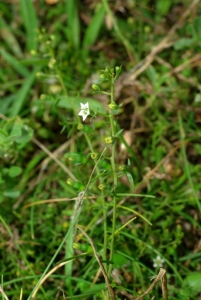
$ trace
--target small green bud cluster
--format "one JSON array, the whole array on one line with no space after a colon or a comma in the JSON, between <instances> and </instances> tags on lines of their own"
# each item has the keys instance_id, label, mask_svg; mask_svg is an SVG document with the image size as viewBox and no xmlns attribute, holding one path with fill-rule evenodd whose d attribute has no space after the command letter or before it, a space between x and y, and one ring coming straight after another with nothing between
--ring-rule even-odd
<instances>
[{"instance_id":1,"label":"small green bud cluster","mask_svg":"<svg viewBox=\"0 0 201 300\"><path fill-rule=\"evenodd\" d=\"M97 92L97 91L101 91L101 89L99 85L95 84L92 85L93 90Z\"/></svg>"},{"instance_id":2,"label":"small green bud cluster","mask_svg":"<svg viewBox=\"0 0 201 300\"><path fill-rule=\"evenodd\" d=\"M113 80L116 80L118 77L121 71L122 67L120 66L116 66L114 70L114 68L105 68L105 70L101 70L100 80L101 79L103 81L107 81L113 78Z\"/></svg>"},{"instance_id":3,"label":"small green bud cluster","mask_svg":"<svg viewBox=\"0 0 201 300\"><path fill-rule=\"evenodd\" d=\"M36 56L37 54L36 50L31 50L30 53L32 56Z\"/></svg>"},{"instance_id":4,"label":"small green bud cluster","mask_svg":"<svg viewBox=\"0 0 201 300\"><path fill-rule=\"evenodd\" d=\"M82 131L84 127L84 125L80 123L77 125L77 129L80 131Z\"/></svg>"},{"instance_id":5,"label":"small green bud cluster","mask_svg":"<svg viewBox=\"0 0 201 300\"><path fill-rule=\"evenodd\" d=\"M111 136L107 136L109 137L105 137L105 143L108 144L112 144L113 140Z\"/></svg>"},{"instance_id":6,"label":"small green bud cluster","mask_svg":"<svg viewBox=\"0 0 201 300\"><path fill-rule=\"evenodd\" d=\"M108 106L112 111L113 109L113 111L118 109L119 107L115 102L111 102Z\"/></svg>"},{"instance_id":7,"label":"small green bud cluster","mask_svg":"<svg viewBox=\"0 0 201 300\"><path fill-rule=\"evenodd\" d=\"M54 58L51 58L48 64L48 66L51 70L52 69L55 67L56 61Z\"/></svg>"},{"instance_id":8,"label":"small green bud cluster","mask_svg":"<svg viewBox=\"0 0 201 300\"><path fill-rule=\"evenodd\" d=\"M98 188L101 190L103 190L107 187L103 184L99 184Z\"/></svg>"},{"instance_id":9,"label":"small green bud cluster","mask_svg":"<svg viewBox=\"0 0 201 300\"><path fill-rule=\"evenodd\" d=\"M121 71L122 67L121 66L117 66L114 68L105 68L105 70L101 70L100 79L101 82L111 81L109 82L113 83L117 79ZM109 93L102 91L101 87L97 84L93 84L92 87L95 93L99 93L98 92L109 95Z\"/></svg>"},{"instance_id":10,"label":"small green bud cluster","mask_svg":"<svg viewBox=\"0 0 201 300\"><path fill-rule=\"evenodd\" d=\"M125 171L127 168L127 166L123 165L121 165L117 168L121 171Z\"/></svg>"},{"instance_id":11,"label":"small green bud cluster","mask_svg":"<svg viewBox=\"0 0 201 300\"><path fill-rule=\"evenodd\" d=\"M48 95L42 94L40 96L40 100L46 100L47 96Z\"/></svg>"},{"instance_id":12,"label":"small green bud cluster","mask_svg":"<svg viewBox=\"0 0 201 300\"><path fill-rule=\"evenodd\" d=\"M91 155L90 155L93 160L97 159L98 155L98 153L94 152L92 152Z\"/></svg>"}]
</instances>

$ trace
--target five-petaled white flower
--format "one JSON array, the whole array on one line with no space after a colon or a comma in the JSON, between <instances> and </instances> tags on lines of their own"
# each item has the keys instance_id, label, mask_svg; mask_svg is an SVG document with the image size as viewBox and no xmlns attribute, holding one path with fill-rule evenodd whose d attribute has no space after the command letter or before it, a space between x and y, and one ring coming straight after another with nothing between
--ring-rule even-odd
<instances>
[{"instance_id":1,"label":"five-petaled white flower","mask_svg":"<svg viewBox=\"0 0 201 300\"><path fill-rule=\"evenodd\" d=\"M81 107L81 109L79 113L77 114L80 116L82 116L83 120L84 121L90 113L88 101L86 104L80 103Z\"/></svg>"},{"instance_id":2,"label":"five-petaled white flower","mask_svg":"<svg viewBox=\"0 0 201 300\"><path fill-rule=\"evenodd\" d=\"M163 263L164 263L164 259L162 259L159 255L154 259L153 260L154 264L153 265L154 268L158 268L162 267Z\"/></svg>"}]
</instances>

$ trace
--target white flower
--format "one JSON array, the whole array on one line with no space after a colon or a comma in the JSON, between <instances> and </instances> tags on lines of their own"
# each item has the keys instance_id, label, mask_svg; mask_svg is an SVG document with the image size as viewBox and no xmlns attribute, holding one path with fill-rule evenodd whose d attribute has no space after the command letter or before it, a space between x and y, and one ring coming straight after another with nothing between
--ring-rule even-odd
<instances>
[{"instance_id":1,"label":"white flower","mask_svg":"<svg viewBox=\"0 0 201 300\"><path fill-rule=\"evenodd\" d=\"M90 113L88 101L86 104L80 103L81 107L81 109L79 113L77 114L80 116L82 116L83 120L84 121Z\"/></svg>"},{"instance_id":2,"label":"white flower","mask_svg":"<svg viewBox=\"0 0 201 300\"><path fill-rule=\"evenodd\" d=\"M164 259L162 259L159 255L154 259L153 260L154 264L153 265L154 268L158 268L162 267L163 263L164 263Z\"/></svg>"}]
</instances>

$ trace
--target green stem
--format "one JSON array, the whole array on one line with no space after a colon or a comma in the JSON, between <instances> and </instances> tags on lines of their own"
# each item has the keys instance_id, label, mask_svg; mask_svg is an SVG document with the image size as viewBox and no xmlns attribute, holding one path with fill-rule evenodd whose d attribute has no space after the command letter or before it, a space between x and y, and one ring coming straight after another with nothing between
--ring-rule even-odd
<instances>
[{"instance_id":1,"label":"green stem","mask_svg":"<svg viewBox=\"0 0 201 300\"><path fill-rule=\"evenodd\" d=\"M111 114L110 113L109 120L110 118L111 131L113 142L111 152L111 165L113 177L114 190L113 201L113 208L112 227L111 245L110 252L110 260L112 263L114 251L114 242L116 226L116 215L117 203L117 199L115 190L117 186L117 175L115 161L115 140L114 142L116 130L116 126L114 118L115 117ZM115 102L114 101L114 75L112 76L111 87L111 103ZM112 264L110 264L109 267L108 272L108 276L110 276L112 269Z\"/></svg>"},{"instance_id":2,"label":"green stem","mask_svg":"<svg viewBox=\"0 0 201 300\"><path fill-rule=\"evenodd\" d=\"M106 261L107 255L107 245L108 241L107 228L107 209L105 201L104 193L101 189L101 199L103 211L103 219L104 233L104 237L103 250L102 257L103 261ZM91 152L94 152L94 150L90 140L87 134L85 132L84 134L85 138L89 146ZM96 172L99 178L100 182L100 184L103 183L103 180L101 176L100 175L101 173L99 168L97 164L96 171ZM105 262L104 267L107 272L107 265Z\"/></svg>"}]
</instances>

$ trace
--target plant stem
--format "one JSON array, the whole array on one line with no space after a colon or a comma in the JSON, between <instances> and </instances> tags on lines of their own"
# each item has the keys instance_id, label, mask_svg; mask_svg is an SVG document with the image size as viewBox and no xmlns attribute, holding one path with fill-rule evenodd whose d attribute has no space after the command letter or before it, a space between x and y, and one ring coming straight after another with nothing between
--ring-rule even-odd
<instances>
[{"instance_id":1,"label":"plant stem","mask_svg":"<svg viewBox=\"0 0 201 300\"><path fill-rule=\"evenodd\" d=\"M102 258L105 261L106 261L107 253L107 245L108 241L107 230L107 209L105 201L104 193L102 189L101 192L101 199L103 211L103 217L104 235L103 251ZM94 150L91 142L87 134L85 132L84 134L85 138L89 146L91 152L94 152ZM99 168L97 164L96 171L97 175L99 176L100 184L103 183L103 180L101 176L100 175L101 173ZM104 266L104 267L107 273L107 264L105 263Z\"/></svg>"},{"instance_id":2,"label":"plant stem","mask_svg":"<svg viewBox=\"0 0 201 300\"><path fill-rule=\"evenodd\" d=\"M115 161L115 143L114 138L115 140L116 127L115 129L116 125L115 122L114 117L111 113L109 116L111 128L111 133L113 140L113 142L111 150L111 166L112 170L114 187L113 196L113 209L112 228L111 244L110 251L110 260L112 263L114 251L114 242L116 226L116 213L117 203L117 199L116 195L115 190L117 186L117 175ZM114 101L114 74L112 75L111 86L111 103L115 102ZM110 276L112 269L112 264L110 264L109 267L108 272L108 276Z\"/></svg>"}]
</instances>

